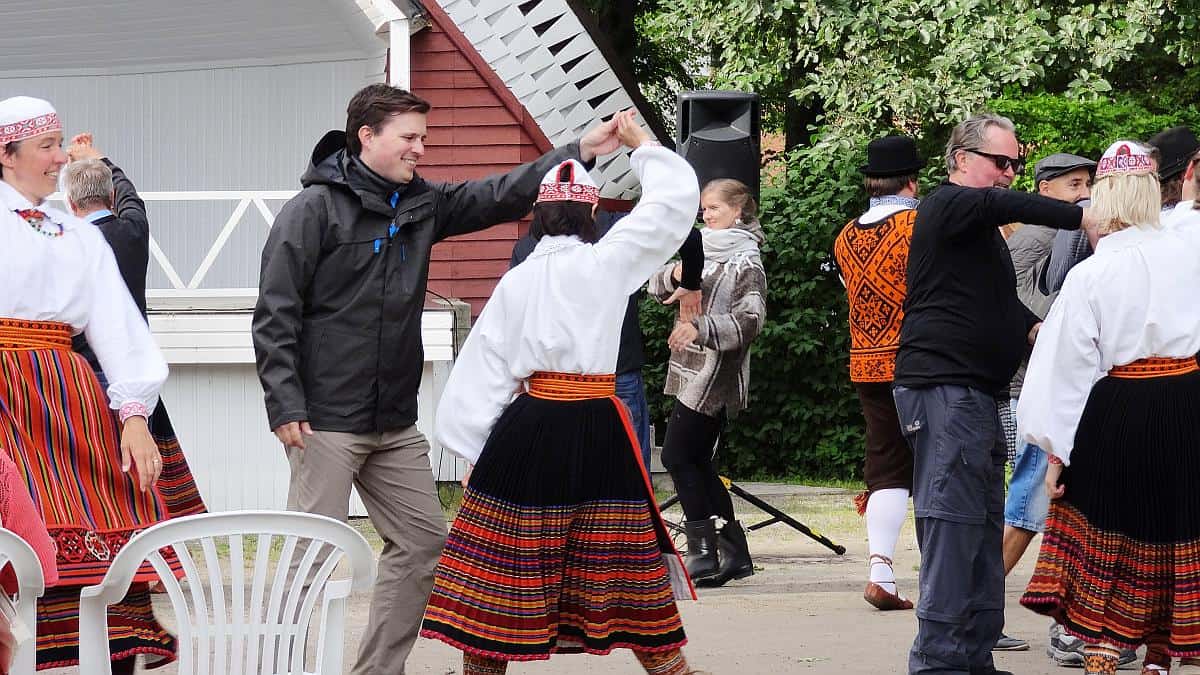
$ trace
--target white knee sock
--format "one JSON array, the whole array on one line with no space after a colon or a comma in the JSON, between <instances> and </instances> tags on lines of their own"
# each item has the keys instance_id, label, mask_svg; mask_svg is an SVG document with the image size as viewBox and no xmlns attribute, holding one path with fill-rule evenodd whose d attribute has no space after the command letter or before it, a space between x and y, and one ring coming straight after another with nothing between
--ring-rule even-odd
<instances>
[{"instance_id":1,"label":"white knee sock","mask_svg":"<svg viewBox=\"0 0 1200 675\"><path fill-rule=\"evenodd\" d=\"M889 559L893 558L900 530L907 516L909 491L902 488L893 488L873 492L869 498L865 515L868 533L869 552L873 555L883 556ZM870 580L892 593L896 592L895 578L892 567L876 559L871 563Z\"/></svg>"}]
</instances>

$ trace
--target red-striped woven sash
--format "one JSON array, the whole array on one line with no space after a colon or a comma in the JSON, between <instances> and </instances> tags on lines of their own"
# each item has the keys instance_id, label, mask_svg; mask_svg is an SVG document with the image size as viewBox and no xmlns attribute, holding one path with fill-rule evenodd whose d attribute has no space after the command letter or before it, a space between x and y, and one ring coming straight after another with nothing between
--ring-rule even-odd
<instances>
[{"instance_id":1,"label":"red-striped woven sash","mask_svg":"<svg viewBox=\"0 0 1200 675\"><path fill-rule=\"evenodd\" d=\"M528 394L538 398L560 401L575 401L609 397L615 395L615 375L588 375L539 371L532 374L528 381Z\"/></svg>"},{"instance_id":2,"label":"red-striped woven sash","mask_svg":"<svg viewBox=\"0 0 1200 675\"><path fill-rule=\"evenodd\" d=\"M1168 358L1153 357L1138 360L1128 364L1113 367L1108 374L1112 377L1124 379L1142 379L1182 375L1200 370L1200 365L1195 358Z\"/></svg>"},{"instance_id":3,"label":"red-striped woven sash","mask_svg":"<svg viewBox=\"0 0 1200 675\"><path fill-rule=\"evenodd\" d=\"M0 351L9 351L43 349L71 350L71 326L63 323L48 321L34 321L18 319L0 318Z\"/></svg>"}]
</instances>

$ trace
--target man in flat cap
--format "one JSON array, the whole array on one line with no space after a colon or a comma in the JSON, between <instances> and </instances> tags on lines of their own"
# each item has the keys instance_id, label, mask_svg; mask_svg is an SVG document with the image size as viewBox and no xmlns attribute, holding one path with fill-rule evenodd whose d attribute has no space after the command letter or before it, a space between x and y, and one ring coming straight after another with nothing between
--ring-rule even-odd
<instances>
[{"instance_id":1,"label":"man in flat cap","mask_svg":"<svg viewBox=\"0 0 1200 675\"><path fill-rule=\"evenodd\" d=\"M1158 151L1158 172L1161 189L1161 202L1164 224L1170 224L1180 217L1190 215L1186 209L1176 212L1176 208L1182 201L1190 198L1184 195L1185 188L1191 193L1193 180L1200 150L1200 142L1192 131L1184 126L1177 126L1159 133L1147 142ZM1082 231L1057 233L1047 268L1039 282L1044 293L1052 293L1060 290L1069 269L1091 255L1095 242L1087 239Z\"/></svg>"}]
</instances>

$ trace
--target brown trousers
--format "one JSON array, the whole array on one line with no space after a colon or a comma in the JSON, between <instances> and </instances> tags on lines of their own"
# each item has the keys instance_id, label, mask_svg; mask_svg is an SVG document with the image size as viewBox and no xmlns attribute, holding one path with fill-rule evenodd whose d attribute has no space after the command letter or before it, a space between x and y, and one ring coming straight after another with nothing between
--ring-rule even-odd
<instances>
[{"instance_id":1,"label":"brown trousers","mask_svg":"<svg viewBox=\"0 0 1200 675\"><path fill-rule=\"evenodd\" d=\"M352 483L357 488L373 524L384 542L367 624L352 675L403 675L405 662L415 642L432 587L434 573L446 536L446 526L428 456L430 445L415 425L398 431L364 434L318 431L305 439L306 449L288 448L291 475L287 509L324 515L346 521Z\"/></svg>"}]
</instances>

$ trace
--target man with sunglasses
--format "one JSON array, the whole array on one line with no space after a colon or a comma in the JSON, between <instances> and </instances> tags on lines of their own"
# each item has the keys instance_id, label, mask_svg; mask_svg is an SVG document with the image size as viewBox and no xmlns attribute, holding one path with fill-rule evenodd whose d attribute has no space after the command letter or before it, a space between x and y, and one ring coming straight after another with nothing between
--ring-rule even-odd
<instances>
[{"instance_id":1,"label":"man with sunglasses","mask_svg":"<svg viewBox=\"0 0 1200 675\"><path fill-rule=\"evenodd\" d=\"M895 370L895 399L900 423L914 454L913 498L921 557L919 627L909 658L910 674L998 674L991 655L1004 623L1004 571L1002 541L1006 445L997 410L997 397L1007 396L1008 385L1029 345L1034 341L1040 321L1017 297L1014 267L999 226L1017 221L1067 229L1093 224L1084 209L1051 198L1006 190L1025 165L1011 120L984 113L961 122L951 134L945 156L949 176L917 208L907 270L907 293Z\"/></svg>"}]
</instances>

